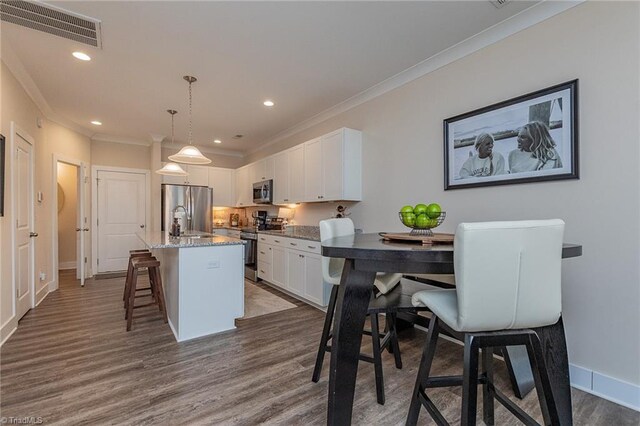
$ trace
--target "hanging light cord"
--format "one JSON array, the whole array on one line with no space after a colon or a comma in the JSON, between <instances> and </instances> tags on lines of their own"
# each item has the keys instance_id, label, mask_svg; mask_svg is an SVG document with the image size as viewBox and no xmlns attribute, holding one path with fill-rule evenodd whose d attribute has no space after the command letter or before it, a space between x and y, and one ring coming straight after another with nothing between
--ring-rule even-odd
<instances>
[{"instance_id":1,"label":"hanging light cord","mask_svg":"<svg viewBox=\"0 0 640 426\"><path fill-rule=\"evenodd\" d=\"M171 127L172 133L172 138L171 142L173 146L174 142L174 117L175 113L173 113L171 114L171 118L172 124L171 122L172 129Z\"/></svg>"},{"instance_id":2,"label":"hanging light cord","mask_svg":"<svg viewBox=\"0 0 640 426\"><path fill-rule=\"evenodd\" d=\"M193 82L189 81L189 145L192 145L192 83Z\"/></svg>"}]
</instances>

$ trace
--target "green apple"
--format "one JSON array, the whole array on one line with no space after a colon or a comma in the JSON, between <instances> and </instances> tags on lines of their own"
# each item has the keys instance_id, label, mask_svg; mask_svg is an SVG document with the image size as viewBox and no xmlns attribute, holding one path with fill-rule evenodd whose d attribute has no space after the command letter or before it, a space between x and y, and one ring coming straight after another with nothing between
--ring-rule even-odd
<instances>
[{"instance_id":1,"label":"green apple","mask_svg":"<svg viewBox=\"0 0 640 426\"><path fill-rule=\"evenodd\" d=\"M403 207L402 208L400 211L402 213L413 213L413 207L408 205L407 205Z\"/></svg>"},{"instance_id":2,"label":"green apple","mask_svg":"<svg viewBox=\"0 0 640 426\"><path fill-rule=\"evenodd\" d=\"M417 204L413 209L413 213L417 215L425 214L427 210L427 205L420 203L422 204Z\"/></svg>"},{"instance_id":3,"label":"green apple","mask_svg":"<svg viewBox=\"0 0 640 426\"><path fill-rule=\"evenodd\" d=\"M421 214L416 217L415 222L415 227L422 229L427 228L429 223L429 219L426 214Z\"/></svg>"},{"instance_id":4,"label":"green apple","mask_svg":"<svg viewBox=\"0 0 640 426\"><path fill-rule=\"evenodd\" d=\"M432 219L436 219L440 216L441 212L442 211L440 206L436 203L432 203L427 206L426 213L428 217Z\"/></svg>"},{"instance_id":5,"label":"green apple","mask_svg":"<svg viewBox=\"0 0 640 426\"><path fill-rule=\"evenodd\" d=\"M438 220L434 218L430 218L429 220L428 218L428 223L427 227L430 228L434 228L438 226Z\"/></svg>"},{"instance_id":6,"label":"green apple","mask_svg":"<svg viewBox=\"0 0 640 426\"><path fill-rule=\"evenodd\" d=\"M414 213L412 212L405 212L401 214L403 224L409 227L413 227L415 224L416 217Z\"/></svg>"}]
</instances>

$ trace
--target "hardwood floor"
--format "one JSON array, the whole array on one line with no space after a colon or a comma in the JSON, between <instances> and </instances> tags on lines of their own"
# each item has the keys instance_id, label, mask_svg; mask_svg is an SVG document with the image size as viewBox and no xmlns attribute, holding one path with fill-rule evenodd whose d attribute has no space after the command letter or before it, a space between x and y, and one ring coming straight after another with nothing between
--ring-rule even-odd
<instances>
[{"instance_id":1,"label":"hardwood floor","mask_svg":"<svg viewBox=\"0 0 640 426\"><path fill-rule=\"evenodd\" d=\"M2 417L41 416L46 424L244 424L326 424L328 358L319 383L311 383L311 376L324 315L321 311L299 303L295 308L239 321L235 330L178 344L156 309L136 310L132 332L126 333L122 300L123 278L88 280L85 288L80 288L73 275L63 275L59 290L49 295L38 308L28 313L21 321L18 329L0 350L0 408ZM390 354L384 353L386 406L376 404L373 367L365 363L360 364L354 407L353 424L395 425L404 423L425 336L424 332L411 330L400 335L404 370L395 370ZM640 414L583 392L573 390L575 425L639 425ZM440 339L433 372L458 375L462 365L462 347ZM452 424L459 422L460 390L453 388L434 391L430 394ZM503 408L496 404L496 425L517 424L516 420ZM536 397L532 394L519 403L540 420ZM509 394L504 364L495 360L496 374L502 388ZM432 424L424 410L420 419L423 424ZM363 350L370 351L370 345L365 335Z\"/></svg>"}]
</instances>

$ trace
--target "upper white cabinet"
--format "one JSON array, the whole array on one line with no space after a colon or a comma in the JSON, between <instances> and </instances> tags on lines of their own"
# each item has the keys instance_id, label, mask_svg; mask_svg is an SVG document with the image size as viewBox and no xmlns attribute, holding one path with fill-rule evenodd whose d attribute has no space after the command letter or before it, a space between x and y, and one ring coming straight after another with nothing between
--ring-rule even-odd
<instances>
[{"instance_id":1,"label":"upper white cabinet","mask_svg":"<svg viewBox=\"0 0 640 426\"><path fill-rule=\"evenodd\" d=\"M250 184L256 183L261 181L274 179L274 157L270 157L263 159L249 165L249 174L251 177Z\"/></svg>"},{"instance_id":2,"label":"upper white cabinet","mask_svg":"<svg viewBox=\"0 0 640 426\"><path fill-rule=\"evenodd\" d=\"M274 171L273 204L284 204L291 203L290 199L289 180L289 155L287 151L285 151L273 156L274 163Z\"/></svg>"},{"instance_id":3,"label":"upper white cabinet","mask_svg":"<svg viewBox=\"0 0 640 426\"><path fill-rule=\"evenodd\" d=\"M208 186L209 182L208 171L209 167L205 166L189 165L181 164L181 167L189 174L186 176L171 176L163 175L162 179L162 183L171 184L189 185Z\"/></svg>"},{"instance_id":4,"label":"upper white cabinet","mask_svg":"<svg viewBox=\"0 0 640 426\"><path fill-rule=\"evenodd\" d=\"M208 170L208 186L213 188L213 205L219 207L232 207L236 205L236 200L234 192L235 182L234 170L225 168L209 167Z\"/></svg>"},{"instance_id":5,"label":"upper white cabinet","mask_svg":"<svg viewBox=\"0 0 640 426\"><path fill-rule=\"evenodd\" d=\"M297 203L305 200L305 182L304 178L305 162L304 163L305 156L304 145L301 144L287 151L288 155L289 169L289 195L290 203Z\"/></svg>"},{"instance_id":6,"label":"upper white cabinet","mask_svg":"<svg viewBox=\"0 0 640 426\"><path fill-rule=\"evenodd\" d=\"M252 188L252 183L249 179L250 166L245 166L236 170L236 201L235 205L238 207L245 207L253 205Z\"/></svg>"},{"instance_id":7,"label":"upper white cabinet","mask_svg":"<svg viewBox=\"0 0 640 426\"><path fill-rule=\"evenodd\" d=\"M309 202L346 200L344 201L360 201L362 197L362 141L361 132L351 129L343 128L304 143L304 201Z\"/></svg>"}]
</instances>

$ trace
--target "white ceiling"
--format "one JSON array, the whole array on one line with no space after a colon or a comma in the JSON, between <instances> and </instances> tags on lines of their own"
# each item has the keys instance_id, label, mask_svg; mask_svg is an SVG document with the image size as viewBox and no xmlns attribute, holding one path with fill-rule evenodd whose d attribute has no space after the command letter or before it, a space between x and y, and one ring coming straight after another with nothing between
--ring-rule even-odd
<instances>
[{"instance_id":1,"label":"white ceiling","mask_svg":"<svg viewBox=\"0 0 640 426\"><path fill-rule=\"evenodd\" d=\"M165 109L176 108L176 140L181 143L187 140L188 120L187 84L181 76L189 74L199 78L193 87L194 141L200 145L247 153L293 126L342 102L464 40L532 6L538 1L514 1L497 10L489 1L345 2L157 2L145 1L115 2L69 1L52 3L67 10L102 20L103 50L3 22L1 29L3 51L7 42L54 113L98 138L150 143L152 134L170 136L170 117ZM93 57L91 62L80 62L70 55L80 49ZM270 109L261 105L264 99L273 99L277 105ZM96 118L104 123L99 129L88 123ZM221 139L223 144L213 146L213 138ZM237 133L245 136L239 140L231 139Z\"/></svg>"}]
</instances>

